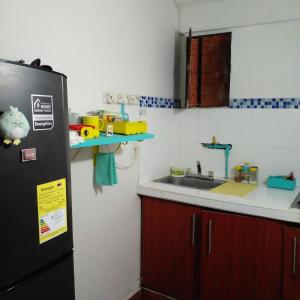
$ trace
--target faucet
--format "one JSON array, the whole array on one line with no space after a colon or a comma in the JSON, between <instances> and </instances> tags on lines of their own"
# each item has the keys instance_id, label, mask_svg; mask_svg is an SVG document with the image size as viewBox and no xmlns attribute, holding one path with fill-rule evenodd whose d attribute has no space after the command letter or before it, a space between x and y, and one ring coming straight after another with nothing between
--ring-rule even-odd
<instances>
[{"instance_id":1,"label":"faucet","mask_svg":"<svg viewBox=\"0 0 300 300\"><path fill-rule=\"evenodd\" d=\"M194 174L190 172L191 171L187 172L186 177L199 179L210 180L214 180L214 177L210 171L208 175L209 176L203 175L202 174L202 170L200 161L197 161L197 172L198 173Z\"/></svg>"},{"instance_id":2,"label":"faucet","mask_svg":"<svg viewBox=\"0 0 300 300\"><path fill-rule=\"evenodd\" d=\"M225 178L228 178L228 167L229 153L232 148L232 145L230 144L221 144L216 142L216 138L214 136L211 143L201 143L203 147L211 149L220 149L225 150Z\"/></svg>"}]
</instances>

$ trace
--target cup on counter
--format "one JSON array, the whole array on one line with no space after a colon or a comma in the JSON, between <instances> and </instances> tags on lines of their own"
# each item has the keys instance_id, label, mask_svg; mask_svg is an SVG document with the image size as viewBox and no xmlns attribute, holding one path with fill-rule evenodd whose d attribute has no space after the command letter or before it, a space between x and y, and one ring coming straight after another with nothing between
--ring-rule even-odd
<instances>
[{"instance_id":1,"label":"cup on counter","mask_svg":"<svg viewBox=\"0 0 300 300\"><path fill-rule=\"evenodd\" d=\"M95 137L99 137L100 135L100 130L102 130L104 126L104 121L97 116L87 115L89 116L83 116L82 119L82 123L85 125L89 125L94 127L95 129Z\"/></svg>"}]
</instances>

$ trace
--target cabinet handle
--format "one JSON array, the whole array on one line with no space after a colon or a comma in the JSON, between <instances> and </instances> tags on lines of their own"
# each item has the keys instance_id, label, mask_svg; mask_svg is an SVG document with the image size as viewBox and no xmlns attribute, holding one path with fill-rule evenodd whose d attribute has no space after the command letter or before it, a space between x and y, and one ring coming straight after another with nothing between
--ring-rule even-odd
<instances>
[{"instance_id":1,"label":"cabinet handle","mask_svg":"<svg viewBox=\"0 0 300 300\"><path fill-rule=\"evenodd\" d=\"M208 229L208 255L211 255L212 249L212 222L210 219Z\"/></svg>"},{"instance_id":2,"label":"cabinet handle","mask_svg":"<svg viewBox=\"0 0 300 300\"><path fill-rule=\"evenodd\" d=\"M297 247L297 237L294 237L293 242L293 261L292 272L293 276L296 276L296 267L297 261L296 263Z\"/></svg>"},{"instance_id":3,"label":"cabinet handle","mask_svg":"<svg viewBox=\"0 0 300 300\"><path fill-rule=\"evenodd\" d=\"M194 213L192 216L192 244L193 248L195 244L195 232L196 220L196 216Z\"/></svg>"}]
</instances>

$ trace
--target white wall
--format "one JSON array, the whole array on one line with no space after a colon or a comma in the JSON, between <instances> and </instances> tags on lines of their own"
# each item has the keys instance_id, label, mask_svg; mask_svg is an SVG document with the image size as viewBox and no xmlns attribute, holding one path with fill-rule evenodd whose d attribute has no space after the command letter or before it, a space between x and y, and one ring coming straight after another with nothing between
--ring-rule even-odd
<instances>
[{"instance_id":1,"label":"white wall","mask_svg":"<svg viewBox=\"0 0 300 300\"><path fill-rule=\"evenodd\" d=\"M1 8L0 31L0 57L14 60L24 58L28 63L39 56L43 63L52 65L54 69L65 73L68 77L69 106L75 111L85 112L91 109L102 107L102 92L107 91L172 97L173 85L173 57L175 38L175 32L178 28L178 20L177 11L171 0L158 0L154 1L142 0L55 0L51 1L31 0L26 1L8 0L0 0ZM102 193L95 194L93 187L93 164L90 150L83 150L71 165L72 179L75 261L76 293L78 300L121 300L139 287L140 255L140 203L136 193L138 170L136 163L129 171L118 171L119 182L117 186L104 188ZM127 163L131 154L132 145L124 148L124 154L117 157L118 162ZM131 115L138 119L138 107L130 110ZM71 157L77 153L72 150ZM146 142L151 148L151 141Z\"/></svg>"},{"instance_id":2,"label":"white wall","mask_svg":"<svg viewBox=\"0 0 300 300\"><path fill-rule=\"evenodd\" d=\"M177 110L167 109L148 108L144 119L148 121L149 131L150 132L155 134L155 138L151 143L144 143L141 145L140 160L140 168L139 179L140 183L149 181L168 175L170 167L175 164L176 165L178 154L178 145L177 114Z\"/></svg>"},{"instance_id":3,"label":"white wall","mask_svg":"<svg viewBox=\"0 0 300 300\"><path fill-rule=\"evenodd\" d=\"M278 22L288 20L296 19L300 17L300 0L217 0L213 1L206 1L202 3L195 3L183 4L179 6L180 14L180 30L183 32L187 32L190 26L195 31L211 30L221 28L229 28L237 26L247 26L260 23Z\"/></svg>"},{"instance_id":4,"label":"white wall","mask_svg":"<svg viewBox=\"0 0 300 300\"><path fill-rule=\"evenodd\" d=\"M300 41L299 37L300 27L300 19L296 21L239 28L232 29L231 79L230 98L253 98L284 97L300 97L300 75L298 66L300 65Z\"/></svg>"},{"instance_id":5,"label":"white wall","mask_svg":"<svg viewBox=\"0 0 300 300\"><path fill-rule=\"evenodd\" d=\"M295 18L300 16L300 1L291 0L287 1L224 1L199 4L184 5L179 8L180 14L181 30L186 31L188 27L192 27L194 31L229 27L232 32L232 66L230 94L230 98L245 98L300 97L300 75L298 67L300 63L300 44L299 40L300 20L281 22L281 21ZM300 179L300 110L240 110L224 109L197 109L178 112L177 126L179 134L176 163L181 166L192 167L196 172L196 160L200 160L205 173L209 170L214 170L217 176L224 176L224 152L201 148L200 142L210 142L212 136L216 136L220 142L233 144L233 149L230 154L230 167L248 161L259 167L259 180L264 181L268 175L285 174L293 170ZM267 23L271 21L274 23L259 25L252 25L258 23Z\"/></svg>"}]
</instances>

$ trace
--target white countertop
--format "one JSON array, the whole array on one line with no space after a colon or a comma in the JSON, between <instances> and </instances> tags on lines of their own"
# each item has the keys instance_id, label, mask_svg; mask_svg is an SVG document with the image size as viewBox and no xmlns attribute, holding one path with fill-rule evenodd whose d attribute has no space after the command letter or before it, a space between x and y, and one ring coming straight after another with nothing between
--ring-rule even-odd
<instances>
[{"instance_id":1,"label":"white countertop","mask_svg":"<svg viewBox=\"0 0 300 300\"><path fill-rule=\"evenodd\" d=\"M300 209L290 208L290 207L300 190L299 187L293 191L268 188L265 184L259 184L255 190L242 197L232 196L191 188L156 182L150 182L148 183L140 184L138 187L138 194L148 196L184 203L210 208L239 213L263 217L291 222L300 223Z\"/></svg>"}]
</instances>

